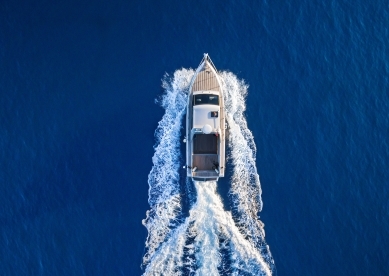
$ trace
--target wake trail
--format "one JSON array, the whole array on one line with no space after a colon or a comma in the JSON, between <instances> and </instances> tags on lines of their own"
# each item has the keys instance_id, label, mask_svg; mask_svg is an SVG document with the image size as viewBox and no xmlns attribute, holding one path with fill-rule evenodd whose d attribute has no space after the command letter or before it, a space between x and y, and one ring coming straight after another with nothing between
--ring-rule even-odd
<instances>
[{"instance_id":1,"label":"wake trail","mask_svg":"<svg viewBox=\"0 0 389 276\"><path fill-rule=\"evenodd\" d=\"M258 213L262 210L262 201L261 196L262 192L256 166L256 148L252 133L248 128L246 119L244 113L246 108L245 99L247 95L248 86L244 81L237 79L235 75L229 72L221 72L223 83L223 91L225 91L225 101L227 120L230 129L229 136L229 142L230 156L234 167L232 176L230 194L233 205L234 216L240 228L250 242L255 245L257 249L261 251L270 267L274 269L274 262L269 249L265 242L264 224L259 219Z\"/></svg>"},{"instance_id":2,"label":"wake trail","mask_svg":"<svg viewBox=\"0 0 389 276\"><path fill-rule=\"evenodd\" d=\"M221 262L220 245L223 239L222 246L228 249L230 256L231 267L228 273L232 275L238 275L243 272L253 275L271 275L271 271L259 252L256 249L241 233L234 221L230 212L225 211L220 197L216 192L216 188L217 182L194 182L197 194L197 201L189 212L189 217L178 227L173 231L169 238L156 253L150 264L145 271L145 275L155 275L155 273L163 271L167 275L182 275L182 270L185 266L196 275L219 275ZM183 258L185 250L189 250L191 255L194 255L196 262L191 262L189 258ZM187 244L185 240L191 240L191 244Z\"/></svg>"},{"instance_id":3,"label":"wake trail","mask_svg":"<svg viewBox=\"0 0 389 276\"><path fill-rule=\"evenodd\" d=\"M148 235L146 243L146 253L143 259L143 264L147 264L153 256L156 250L165 239L171 230L175 226L178 215L181 213L181 205L179 175L178 171L180 164L180 133L182 126L182 118L185 112L187 97L187 91L194 71L183 69L175 72L171 80L167 74L163 80L163 87L165 91L159 102L165 110L162 120L159 122L155 135L157 142L155 149L155 153L152 159L153 165L148 177L149 191L149 204L151 208L146 214L146 218L142 222L148 231Z\"/></svg>"},{"instance_id":4,"label":"wake trail","mask_svg":"<svg viewBox=\"0 0 389 276\"><path fill-rule=\"evenodd\" d=\"M150 208L143 223L147 229L146 252L143 259L144 275L217 275L221 274L238 275L271 275L274 268L274 263L269 249L264 240L264 226L257 216L262 207L260 182L255 163L256 149L252 134L248 128L244 115L247 86L233 74L224 72L221 75L223 81L227 119L230 129L229 147L233 170L230 193L233 213L224 210L222 200L216 191L217 181L194 182L194 195L187 195L191 200L188 217L182 220L182 200L180 194L179 172L180 164L180 132L182 128L182 118L186 111L187 93L194 70L181 69L176 71L172 79L165 77L163 84L165 91L159 102L165 109L165 113L156 130L157 141L153 158L153 167L149 175L149 200Z\"/></svg>"}]
</instances>

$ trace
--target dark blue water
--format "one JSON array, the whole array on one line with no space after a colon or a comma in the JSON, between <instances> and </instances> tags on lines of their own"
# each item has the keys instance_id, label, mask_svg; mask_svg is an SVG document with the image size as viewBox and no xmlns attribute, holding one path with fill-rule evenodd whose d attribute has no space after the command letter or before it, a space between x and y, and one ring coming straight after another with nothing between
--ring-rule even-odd
<instances>
[{"instance_id":1,"label":"dark blue water","mask_svg":"<svg viewBox=\"0 0 389 276\"><path fill-rule=\"evenodd\" d=\"M389 269L389 114L389 8L385 1L257 1L198 1L194 3L163 1L58 1L1 1L0 15L0 275L139 275L147 232L141 223L149 206L147 176L151 168L154 140L153 134L164 110L153 102L162 93L161 80L165 72L171 73L182 67L197 67L204 52L208 52L219 69L231 71L250 85L247 101L247 120L258 148L257 167L261 177L264 207L260 218L265 224L266 237L279 275L389 275Z\"/></svg>"}]
</instances>

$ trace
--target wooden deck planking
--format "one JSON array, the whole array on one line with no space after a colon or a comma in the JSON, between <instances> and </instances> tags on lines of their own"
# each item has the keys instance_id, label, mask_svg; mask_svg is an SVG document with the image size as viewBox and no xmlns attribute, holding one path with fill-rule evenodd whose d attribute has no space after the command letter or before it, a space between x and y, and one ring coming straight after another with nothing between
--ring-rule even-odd
<instances>
[{"instance_id":1,"label":"wooden deck planking","mask_svg":"<svg viewBox=\"0 0 389 276\"><path fill-rule=\"evenodd\" d=\"M192 92L199 91L220 91L220 87L217 80L216 76L214 75L210 69L204 69L203 71L199 72L196 79L193 84L192 88Z\"/></svg>"},{"instance_id":2,"label":"wooden deck planking","mask_svg":"<svg viewBox=\"0 0 389 276\"><path fill-rule=\"evenodd\" d=\"M192 168L197 167L198 170L213 170L214 164L218 162L218 155L216 154L193 154L193 161Z\"/></svg>"}]
</instances>

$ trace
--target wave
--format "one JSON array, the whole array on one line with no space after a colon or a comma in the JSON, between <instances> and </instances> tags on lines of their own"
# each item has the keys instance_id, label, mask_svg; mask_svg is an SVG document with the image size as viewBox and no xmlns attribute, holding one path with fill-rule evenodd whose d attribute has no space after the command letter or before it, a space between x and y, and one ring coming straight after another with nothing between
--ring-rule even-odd
<instances>
[{"instance_id":1,"label":"wave","mask_svg":"<svg viewBox=\"0 0 389 276\"><path fill-rule=\"evenodd\" d=\"M274 263L269 248L265 242L264 224L259 220L258 215L262 208L261 189L255 163L256 148L251 131L247 127L247 123L244 116L247 85L231 73L222 72L221 75L224 88L227 119L230 129L229 138L229 158L233 166L233 173L231 181L230 197L232 205L232 212L225 211L220 197L216 191L217 183L213 181L207 182L194 182L193 195L189 195L192 203L187 217L182 219L183 202L180 193L180 139L183 117L185 113L188 89L194 70L182 69L175 72L173 78L166 76L163 81L164 93L158 102L165 109L165 113L156 130L156 144L152 170L149 175L149 200L150 208L143 223L147 229L146 252L143 259L144 275L217 275L221 274L242 275L271 275L274 270Z\"/></svg>"}]
</instances>

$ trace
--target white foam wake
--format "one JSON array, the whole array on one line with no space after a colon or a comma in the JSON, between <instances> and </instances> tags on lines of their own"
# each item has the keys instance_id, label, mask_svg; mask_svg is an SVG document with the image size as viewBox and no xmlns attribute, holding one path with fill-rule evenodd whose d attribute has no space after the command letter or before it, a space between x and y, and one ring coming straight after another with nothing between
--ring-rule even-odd
<instances>
[{"instance_id":1,"label":"white foam wake","mask_svg":"<svg viewBox=\"0 0 389 276\"><path fill-rule=\"evenodd\" d=\"M148 230L148 235L146 243L146 253L143 259L144 264L148 263L161 243L165 240L170 231L175 225L177 217L181 211L179 175L178 171L179 167L180 147L180 133L182 126L182 118L185 113L187 98L187 90L194 72L195 71L183 69L175 72L171 80L167 74L163 80L163 87L165 91L159 102L165 110L162 120L159 123L155 135L157 141L153 158L153 166L148 178L149 190L149 202L151 209L147 212L146 217L142 222Z\"/></svg>"},{"instance_id":2,"label":"white foam wake","mask_svg":"<svg viewBox=\"0 0 389 276\"><path fill-rule=\"evenodd\" d=\"M235 224L233 219L231 213L224 210L222 202L216 191L217 182L195 182L195 186L197 193L197 200L189 212L189 217L178 227L174 230L168 239L155 254L148 267L146 268L145 275L153 275L157 274L172 275L182 275L184 266L196 275L219 275L219 272L223 272L233 275L238 275L243 272L252 275L271 275L271 271L260 253L256 249L241 233ZM229 252L228 258L231 263L230 267L228 271L222 271L221 264L221 254L220 252L221 246ZM188 258L183 257L186 250L188 253Z\"/></svg>"},{"instance_id":3,"label":"white foam wake","mask_svg":"<svg viewBox=\"0 0 389 276\"><path fill-rule=\"evenodd\" d=\"M247 95L248 85L242 80L237 79L235 75L229 72L222 72L223 88L225 92L225 101L227 120L230 128L228 145L230 149L230 156L234 165L230 193L233 204L234 217L236 218L237 223L247 238L262 254L270 267L274 267L274 262L268 247L265 242L264 224L259 219L258 213L262 210L261 188L256 166L256 148L252 133L248 128L244 112L246 108L245 99Z\"/></svg>"},{"instance_id":4,"label":"white foam wake","mask_svg":"<svg viewBox=\"0 0 389 276\"><path fill-rule=\"evenodd\" d=\"M161 102L166 111L156 131L157 143L153 160L153 167L149 176L149 203L151 208L143 222L149 233L146 243L146 253L144 257L145 275L219 275L219 273L235 275L271 275L274 264L269 250L265 243L263 224L258 218L258 213L262 207L260 182L255 165L255 146L252 134L248 128L244 115L247 86L231 73L222 73L225 96L227 119L230 126L230 158L233 164L233 173L230 193L233 206L233 214L224 210L222 202L216 191L217 182L194 182L197 197L191 196L193 204L186 219L180 224L177 218L181 215L182 204L179 192L180 188L179 177L179 142L182 118L185 111L188 86L194 71L183 69L175 72L174 77L170 82L165 78L164 85L165 91Z\"/></svg>"}]
</instances>

